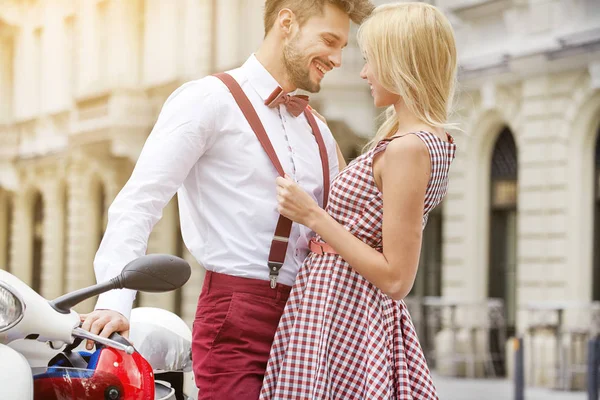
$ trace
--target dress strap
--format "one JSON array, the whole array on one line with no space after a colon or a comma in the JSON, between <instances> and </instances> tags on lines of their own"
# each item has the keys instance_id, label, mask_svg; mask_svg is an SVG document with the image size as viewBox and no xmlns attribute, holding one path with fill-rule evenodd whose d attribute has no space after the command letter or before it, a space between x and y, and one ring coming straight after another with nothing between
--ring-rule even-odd
<instances>
[{"instance_id":1,"label":"dress strap","mask_svg":"<svg viewBox=\"0 0 600 400\"><path fill-rule=\"evenodd\" d=\"M412 134L416 134L413 132L412 132L404 134L396 135L380 140L377 144L372 150L373 154L371 155L374 156L387 148L387 147L393 140Z\"/></svg>"},{"instance_id":2,"label":"dress strap","mask_svg":"<svg viewBox=\"0 0 600 400\"><path fill-rule=\"evenodd\" d=\"M428 131L417 131L415 132L410 132L402 134L397 134L381 140L372 151L374 155L384 150L392 140L413 134L421 138L428 148L435 147L445 146L447 155L450 159L454 159L456 148L454 138L446 131L448 142L441 139L436 135Z\"/></svg>"}]
</instances>

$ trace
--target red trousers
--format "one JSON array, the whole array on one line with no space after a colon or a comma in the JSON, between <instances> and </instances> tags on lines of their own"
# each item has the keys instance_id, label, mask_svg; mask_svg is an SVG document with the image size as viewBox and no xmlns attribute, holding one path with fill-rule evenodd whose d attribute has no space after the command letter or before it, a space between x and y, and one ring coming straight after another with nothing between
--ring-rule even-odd
<instances>
[{"instance_id":1,"label":"red trousers","mask_svg":"<svg viewBox=\"0 0 600 400\"><path fill-rule=\"evenodd\" d=\"M200 296L193 326L192 358L196 384L199 390L198 400L258 400L273 339L291 289L289 286L279 284L272 290L268 281L235 277L207 271L202 291Z\"/></svg>"}]
</instances>

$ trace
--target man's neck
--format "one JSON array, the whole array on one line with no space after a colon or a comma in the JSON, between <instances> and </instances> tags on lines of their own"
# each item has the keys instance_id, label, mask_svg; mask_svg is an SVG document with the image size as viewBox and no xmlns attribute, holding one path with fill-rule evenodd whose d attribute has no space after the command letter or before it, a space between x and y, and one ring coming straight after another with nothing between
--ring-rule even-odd
<instances>
[{"instance_id":1,"label":"man's neck","mask_svg":"<svg viewBox=\"0 0 600 400\"><path fill-rule=\"evenodd\" d=\"M288 75L282 60L282 55L283 49L280 45L273 43L267 37L255 54L256 58L275 79L285 92L290 92L295 90L296 88L289 80Z\"/></svg>"}]
</instances>

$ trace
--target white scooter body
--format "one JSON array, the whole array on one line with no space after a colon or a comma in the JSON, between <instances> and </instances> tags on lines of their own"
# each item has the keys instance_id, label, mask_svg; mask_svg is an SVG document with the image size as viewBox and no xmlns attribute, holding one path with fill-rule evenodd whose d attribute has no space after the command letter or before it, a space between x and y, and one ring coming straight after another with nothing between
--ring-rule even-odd
<instances>
[{"instance_id":1,"label":"white scooter body","mask_svg":"<svg viewBox=\"0 0 600 400\"><path fill-rule=\"evenodd\" d=\"M15 350L6 345L0 344L0 397L4 400L28 400L33 399L33 380L31 368L25 357Z\"/></svg>"},{"instance_id":2,"label":"white scooter body","mask_svg":"<svg viewBox=\"0 0 600 400\"><path fill-rule=\"evenodd\" d=\"M8 400L33 400L33 380L31 366L27 359L19 352L12 348L8 344L31 335L38 335L36 340L48 342L55 341L55 345L72 342L72 330L79 325L79 317L76 313L62 314L52 308L46 300L17 278L4 270L0 270L0 281L6 286L11 288L11 292L18 297L24 306L23 315L19 322L7 331L0 333L0 398ZM39 344L46 347L51 351L46 345Z\"/></svg>"},{"instance_id":3,"label":"white scooter body","mask_svg":"<svg viewBox=\"0 0 600 400\"><path fill-rule=\"evenodd\" d=\"M0 289L9 291L21 304L22 314L13 321L9 316L20 308L12 306L11 297L0 297L0 368L0 400L34 400L34 384L32 368L48 366L48 362L68 344L72 344L76 338L90 339L107 346L133 354L134 348L121 343L94 335L79 328L80 316L69 308L89 294L93 295L115 288L127 287L136 290L147 290L156 292L172 290L182 286L189 278L189 265L185 261L172 256L158 255L143 256L128 265L119 277L108 283L99 284L62 297L52 303L45 299L16 277L4 270L0 270ZM163 325L173 324L177 316L164 310L154 309L160 311L152 316L154 320L167 318ZM174 399L174 393L165 395L173 390L157 383L156 398L162 400ZM178 349L183 351L182 343L191 342L191 333L183 332L183 338L172 337L168 341L171 345L176 344ZM171 351L171 365L185 367L186 357L178 356ZM151 316L147 309L139 320L141 324ZM142 335L151 336L153 332L146 323L146 328ZM171 274L165 274L165 268L170 268ZM164 313L172 314L166 317Z\"/></svg>"},{"instance_id":4,"label":"white scooter body","mask_svg":"<svg viewBox=\"0 0 600 400\"><path fill-rule=\"evenodd\" d=\"M80 320L79 316L76 312L72 311L68 314L63 314L52 308L49 302L20 280L11 274L3 270L0 270L0 282L3 282L14 289L13 292L21 301L24 306L24 310L23 318L13 327L4 333L0 333L0 343L7 344L18 339L23 339L30 335L39 335L34 339L42 342L46 342L51 341L55 342L70 343L73 341L72 332L75 327L79 326ZM60 343L55 343L56 347L60 347Z\"/></svg>"}]
</instances>

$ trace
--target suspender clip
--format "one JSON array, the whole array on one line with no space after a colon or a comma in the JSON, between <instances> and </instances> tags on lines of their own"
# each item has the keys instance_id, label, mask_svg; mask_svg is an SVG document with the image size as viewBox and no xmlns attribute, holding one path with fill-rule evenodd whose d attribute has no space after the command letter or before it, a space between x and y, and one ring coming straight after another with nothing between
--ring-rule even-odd
<instances>
[{"instance_id":1,"label":"suspender clip","mask_svg":"<svg viewBox=\"0 0 600 400\"><path fill-rule=\"evenodd\" d=\"M273 290L274 289L276 288L279 271L282 267L283 263L271 261L269 261L268 264L269 270L270 286Z\"/></svg>"}]
</instances>

